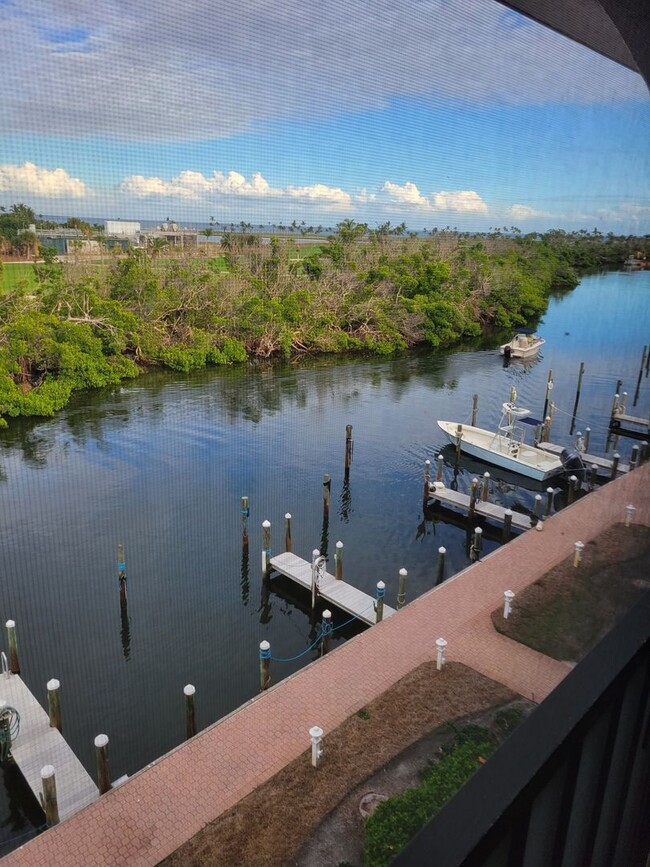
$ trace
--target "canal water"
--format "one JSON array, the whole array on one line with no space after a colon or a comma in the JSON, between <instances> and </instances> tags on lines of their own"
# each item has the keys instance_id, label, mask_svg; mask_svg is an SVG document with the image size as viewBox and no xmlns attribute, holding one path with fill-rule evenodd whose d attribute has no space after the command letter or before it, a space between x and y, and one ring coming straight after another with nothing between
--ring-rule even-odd
<instances>
[{"instance_id":1,"label":"canal water","mask_svg":"<svg viewBox=\"0 0 650 867\"><path fill-rule=\"evenodd\" d=\"M555 413L551 440L571 445L571 419L580 362L586 365L575 429L591 428L591 452L610 455L617 444L607 443L607 421L617 381L621 378L631 408L644 344L650 342L650 272L612 272L585 277L575 290L553 296L538 329L547 342L536 362L502 364L495 339L481 347L443 353L420 352L389 358L320 359L202 371L191 375L151 374L117 388L82 395L52 420L14 421L0 436L0 618L16 620L23 677L45 707L47 679L60 679L65 737L94 777L94 738L100 732L108 734L112 775L132 774L184 739L184 684L195 684L199 728L207 726L258 693L258 642L269 639L274 656L297 660L271 664L274 683L316 657L314 652L303 653L316 635L305 596L276 580L265 593L261 579L262 520L270 519L273 551L283 550L285 512L293 514L293 551L306 558L318 547L332 557L337 539L343 541L345 579L371 594L379 578L387 583L386 602L394 606L399 568L408 569L407 601L431 588L439 545L446 546L449 575L468 565L467 534L462 525L422 515L423 461L435 458L445 442L435 420L470 421L473 392L479 395L478 425L494 429L513 385L520 403L541 417L549 369L553 370ZM532 509L535 494L546 488L491 468L495 501L520 510ZM6 778L0 789L0 840L30 833L14 783ZM455 477L449 454L444 477L464 491L488 466L463 463ZM124 544L128 584L128 616L120 612L116 562L118 541ZM250 497L249 558L242 554L240 496ZM353 424L354 456L348 480L344 478L345 424ZM322 474L332 475L329 523L323 523ZM650 380L643 378L635 414L648 416ZM362 628L351 624L337 630L335 641L344 641ZM629 457L632 440L618 441L623 461ZM484 553L496 548L498 533L485 540ZM335 612L335 626L347 619Z\"/></svg>"}]
</instances>

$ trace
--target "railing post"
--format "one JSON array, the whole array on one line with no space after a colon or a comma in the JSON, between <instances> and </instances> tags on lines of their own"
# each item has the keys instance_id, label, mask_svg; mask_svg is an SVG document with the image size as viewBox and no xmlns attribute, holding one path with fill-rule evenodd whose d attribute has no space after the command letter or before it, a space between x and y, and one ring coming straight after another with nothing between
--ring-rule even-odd
<instances>
[{"instance_id":1,"label":"railing post","mask_svg":"<svg viewBox=\"0 0 650 867\"><path fill-rule=\"evenodd\" d=\"M311 760L313 767L318 768L323 758L324 752L322 745L323 733L323 729L318 726L313 726L309 731L312 748Z\"/></svg>"},{"instance_id":2,"label":"railing post","mask_svg":"<svg viewBox=\"0 0 650 867\"><path fill-rule=\"evenodd\" d=\"M436 640L437 655L436 666L439 672L441 670L445 662L445 649L447 645L447 641L441 637Z\"/></svg>"}]
</instances>

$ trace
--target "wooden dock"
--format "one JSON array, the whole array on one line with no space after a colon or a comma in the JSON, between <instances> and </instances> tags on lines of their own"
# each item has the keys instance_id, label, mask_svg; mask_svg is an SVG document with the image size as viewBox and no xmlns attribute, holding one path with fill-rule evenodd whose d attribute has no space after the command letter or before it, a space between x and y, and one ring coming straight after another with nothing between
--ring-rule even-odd
<instances>
[{"instance_id":1,"label":"wooden dock","mask_svg":"<svg viewBox=\"0 0 650 867\"><path fill-rule=\"evenodd\" d=\"M646 438L650 435L650 419L634 416L615 410L610 419L610 430L617 434L641 439ZM642 428L642 430L635 430L623 425L629 425Z\"/></svg>"},{"instance_id":2,"label":"wooden dock","mask_svg":"<svg viewBox=\"0 0 650 867\"><path fill-rule=\"evenodd\" d=\"M330 604L356 617L361 621L369 625L374 625L376 621L374 606L376 600L371 596L324 571L320 578L318 588L318 596ZM272 569L290 579L311 593L312 585L312 564L292 553L286 552L271 558L270 563ZM384 603L383 618L385 619L396 613L394 609Z\"/></svg>"},{"instance_id":3,"label":"wooden dock","mask_svg":"<svg viewBox=\"0 0 650 867\"><path fill-rule=\"evenodd\" d=\"M19 675L5 675L0 678L0 698L16 709L20 716L20 730L11 748L12 756L39 803L42 790L41 769L48 764L55 768L58 807L60 820L67 819L99 798L98 788L59 731L49 726L49 717Z\"/></svg>"},{"instance_id":4,"label":"wooden dock","mask_svg":"<svg viewBox=\"0 0 650 867\"><path fill-rule=\"evenodd\" d=\"M612 472L613 460L586 453L579 454L588 470L594 464L600 469ZM558 456L561 454L565 447L549 442L541 442L537 444L537 448L548 452ZM619 461L617 473L619 475L626 474L629 470L629 465Z\"/></svg>"},{"instance_id":5,"label":"wooden dock","mask_svg":"<svg viewBox=\"0 0 650 867\"><path fill-rule=\"evenodd\" d=\"M438 482L431 482L429 486L429 498L434 499L468 512L470 505L471 496L450 489ZM475 515L501 523L505 522L505 508L495 504L480 500L480 489L479 496L476 501L474 511ZM534 524L530 516L513 511L511 525L515 529L527 530L532 528Z\"/></svg>"}]
</instances>

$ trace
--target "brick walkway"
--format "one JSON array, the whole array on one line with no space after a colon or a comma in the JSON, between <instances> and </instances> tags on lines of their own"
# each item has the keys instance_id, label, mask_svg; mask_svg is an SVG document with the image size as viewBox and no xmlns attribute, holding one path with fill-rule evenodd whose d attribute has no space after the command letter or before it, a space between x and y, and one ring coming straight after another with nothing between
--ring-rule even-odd
<instances>
[{"instance_id":1,"label":"brick walkway","mask_svg":"<svg viewBox=\"0 0 650 867\"><path fill-rule=\"evenodd\" d=\"M327 733L423 661L435 658L435 639L440 636L448 639L447 657L464 663L536 701L542 700L566 674L570 668L495 633L488 615L502 603L505 588L518 592L572 553L575 540L587 541L623 518L627 502L636 505L635 522L650 525L650 463L586 497L547 521L542 532L530 531L412 603L394 617L352 639L331 654L284 681L170 753L63 824L53 828L4 858L5 865L64 865L70 867L113 865L154 865L210 821L237 802L309 747L308 729L317 723Z\"/></svg>"}]
</instances>

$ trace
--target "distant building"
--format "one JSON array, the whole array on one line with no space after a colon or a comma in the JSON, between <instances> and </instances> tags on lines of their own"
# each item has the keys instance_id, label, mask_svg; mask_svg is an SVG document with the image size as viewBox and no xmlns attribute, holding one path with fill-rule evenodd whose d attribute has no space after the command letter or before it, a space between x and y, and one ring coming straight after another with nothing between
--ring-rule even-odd
<instances>
[{"instance_id":1,"label":"distant building","mask_svg":"<svg viewBox=\"0 0 650 867\"><path fill-rule=\"evenodd\" d=\"M141 231L141 226L140 222L115 220L104 221L104 232L106 236L123 237L134 239L140 235Z\"/></svg>"},{"instance_id":2,"label":"distant building","mask_svg":"<svg viewBox=\"0 0 650 867\"><path fill-rule=\"evenodd\" d=\"M163 239L171 246L176 246L182 249L186 246L196 246L198 242L198 231L195 229L190 229L180 226L173 222L165 222L154 229L146 229L142 234L145 245L151 244L155 239Z\"/></svg>"}]
</instances>

